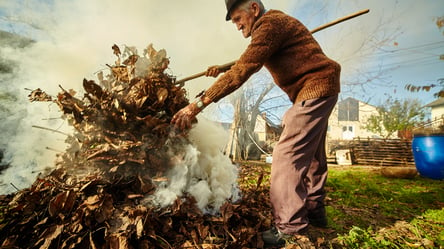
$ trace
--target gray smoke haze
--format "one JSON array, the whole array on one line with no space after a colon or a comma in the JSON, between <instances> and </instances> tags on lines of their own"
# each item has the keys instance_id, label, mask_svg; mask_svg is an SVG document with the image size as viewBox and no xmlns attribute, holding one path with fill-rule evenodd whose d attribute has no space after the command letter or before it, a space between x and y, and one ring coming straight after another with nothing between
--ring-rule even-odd
<instances>
[{"instance_id":1,"label":"gray smoke haze","mask_svg":"<svg viewBox=\"0 0 444 249\"><path fill-rule=\"evenodd\" d=\"M222 64L237 59L247 44L233 24L225 22L225 8L224 1L199 0L195 1L156 1L152 0L122 1L103 0L97 1L82 0L50 1L0 1L0 8L8 20L17 23L16 32L30 35L36 42L24 48L13 48L5 44L0 44L0 56L17 63L12 75L1 74L2 93L12 97L2 100L1 124L2 148L6 153L2 163L11 166L0 175L0 194L10 193L29 186L35 179L38 174L54 168L54 162L57 152L62 152L66 149L65 135L32 127L37 126L53 129L65 133L71 133L73 129L60 118L61 114L56 104L40 103L30 103L27 99L28 89L40 88L54 96L60 91L59 84L66 89L82 90L82 78L96 79L96 73L115 61L111 48L112 44L134 46L141 52L151 42L156 49L166 49L171 62L168 73L175 75L180 78L205 70L209 65ZM177 196L188 193L196 197L199 208L206 209L211 207L216 209L228 198L235 198L237 171L228 158L222 155L225 134L223 130L209 122L201 121L191 133L192 142L186 155L169 174L174 183L168 183L155 194L155 201L161 205L169 205ZM199 92L208 87L214 79L201 78L186 84L190 99ZM286 6L287 1L273 1L275 8Z\"/></svg>"}]
</instances>

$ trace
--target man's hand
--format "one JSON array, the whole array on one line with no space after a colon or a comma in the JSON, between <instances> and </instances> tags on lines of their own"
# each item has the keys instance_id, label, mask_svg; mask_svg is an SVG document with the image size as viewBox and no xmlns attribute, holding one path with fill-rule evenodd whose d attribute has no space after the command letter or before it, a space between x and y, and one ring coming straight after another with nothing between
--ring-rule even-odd
<instances>
[{"instance_id":1,"label":"man's hand","mask_svg":"<svg viewBox=\"0 0 444 249\"><path fill-rule=\"evenodd\" d=\"M213 77L217 77L221 72L221 69L220 71L219 66L215 65L216 66L212 66L208 67L207 72L206 70L205 76L209 77L209 76Z\"/></svg>"},{"instance_id":2,"label":"man's hand","mask_svg":"<svg viewBox=\"0 0 444 249\"><path fill-rule=\"evenodd\" d=\"M192 125L192 123L196 120L196 116L201 110L197 107L195 103L192 103L177 112L173 117L171 121L171 125L172 124L178 129L182 131L186 129L190 129Z\"/></svg>"}]
</instances>

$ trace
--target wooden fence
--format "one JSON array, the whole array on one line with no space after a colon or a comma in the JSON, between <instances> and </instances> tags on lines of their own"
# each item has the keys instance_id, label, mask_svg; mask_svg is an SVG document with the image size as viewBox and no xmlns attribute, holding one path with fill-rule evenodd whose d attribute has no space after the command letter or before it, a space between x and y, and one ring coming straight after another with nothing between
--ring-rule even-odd
<instances>
[{"instance_id":1,"label":"wooden fence","mask_svg":"<svg viewBox=\"0 0 444 249\"><path fill-rule=\"evenodd\" d=\"M350 141L350 147L354 160L354 164L360 164L378 166L414 166L414 162L411 144L411 140L391 139L356 138Z\"/></svg>"}]
</instances>

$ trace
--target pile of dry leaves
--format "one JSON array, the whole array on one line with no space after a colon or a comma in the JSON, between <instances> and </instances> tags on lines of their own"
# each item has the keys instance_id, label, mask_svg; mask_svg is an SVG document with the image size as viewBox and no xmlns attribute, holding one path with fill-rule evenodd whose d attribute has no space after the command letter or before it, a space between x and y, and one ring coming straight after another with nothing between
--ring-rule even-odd
<instances>
[{"instance_id":1,"label":"pile of dry leaves","mask_svg":"<svg viewBox=\"0 0 444 249\"><path fill-rule=\"evenodd\" d=\"M166 180L163 173L172 166L167 149L172 150L171 144L175 144L176 152L181 153L179 144L188 144L186 134L175 134L170 125L173 114L189 103L184 88L175 84L175 78L165 73L169 61L164 50L156 51L150 44L142 57L136 51L127 47L123 53L115 44L112 49L117 57L115 65L109 66L111 74L104 76L102 72L98 74L99 83L84 79L83 84L85 92L83 98L76 98L74 90L62 90L55 99L40 89L36 89L29 95L30 101L52 101L58 104L65 117L75 129L74 135L68 137L69 148L59 156L56 169L46 176L38 178L31 187L10 195L0 197L0 206L3 210L3 221L0 225L0 244L2 248L230 248L260 248L264 245L258 233L270 224L263 212L265 193L258 187L244 194L244 198L237 203L226 202L217 216L204 214L197 208L195 200L190 196L179 197L172 206L161 208L140 201L155 192L158 183Z\"/></svg>"}]
</instances>

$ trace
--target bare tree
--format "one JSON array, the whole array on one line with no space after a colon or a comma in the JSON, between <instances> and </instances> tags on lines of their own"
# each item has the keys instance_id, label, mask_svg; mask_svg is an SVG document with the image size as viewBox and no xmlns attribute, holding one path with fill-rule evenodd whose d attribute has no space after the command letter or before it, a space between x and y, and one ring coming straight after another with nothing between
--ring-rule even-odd
<instances>
[{"instance_id":1,"label":"bare tree","mask_svg":"<svg viewBox=\"0 0 444 249\"><path fill-rule=\"evenodd\" d=\"M346 31L341 32L341 37L331 40L335 47L334 51L346 51L345 56L342 57L338 55L341 64L353 65L355 72L349 72L350 77L344 77L342 84L342 91L348 93L364 93L364 97L369 86L373 87L379 84L385 86L391 83L384 76L388 70L383 64L379 64L374 70L366 71L363 70L367 58L372 57L373 54L384 49L384 46L391 45L395 39L401 32L400 28L396 27L392 27L388 28L396 17L391 16L387 18L379 20L379 23L373 25L373 29L366 31L363 37L360 33L360 38L356 44L350 48L345 40L358 35L355 29L350 28ZM269 95L275 85L270 82L263 84L257 82L258 80L253 77L251 85L241 88L237 94L230 101L234 108L234 115L230 138L226 152L231 155L234 159L244 159L246 154L249 144L254 143L254 132L257 116L264 112L268 115L276 114L276 110L280 110L276 116L279 124L283 112L282 108L288 108L291 104L284 92L280 91L278 95ZM317 13L310 15L313 17L319 15L319 9L323 13L329 10L330 7L339 8L339 5L329 6L333 3L327 1L323 1L322 5L312 9Z\"/></svg>"},{"instance_id":2,"label":"bare tree","mask_svg":"<svg viewBox=\"0 0 444 249\"><path fill-rule=\"evenodd\" d=\"M251 144L257 146L259 142L255 141L254 130L256 125L257 117L261 112L261 106L268 94L275 86L272 81L266 77L261 80L263 81L257 80L253 81L241 88L241 90L228 99L230 103L234 108L234 115L230 130L230 137L228 145L227 143L226 153L232 156L233 160L245 159L248 155L248 146Z\"/></svg>"}]
</instances>

